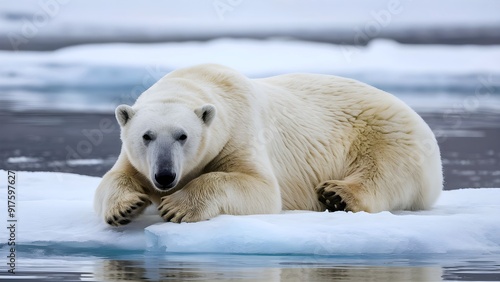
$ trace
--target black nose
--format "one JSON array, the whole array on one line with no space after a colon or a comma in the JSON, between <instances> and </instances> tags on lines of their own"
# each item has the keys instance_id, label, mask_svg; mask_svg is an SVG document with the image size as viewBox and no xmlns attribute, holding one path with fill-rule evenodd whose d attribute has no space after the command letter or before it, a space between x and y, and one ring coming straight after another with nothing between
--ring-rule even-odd
<instances>
[{"instance_id":1,"label":"black nose","mask_svg":"<svg viewBox=\"0 0 500 282\"><path fill-rule=\"evenodd\" d=\"M175 172L163 171L162 172L155 174L155 181L163 187L169 187L174 182L176 177L176 173Z\"/></svg>"}]
</instances>

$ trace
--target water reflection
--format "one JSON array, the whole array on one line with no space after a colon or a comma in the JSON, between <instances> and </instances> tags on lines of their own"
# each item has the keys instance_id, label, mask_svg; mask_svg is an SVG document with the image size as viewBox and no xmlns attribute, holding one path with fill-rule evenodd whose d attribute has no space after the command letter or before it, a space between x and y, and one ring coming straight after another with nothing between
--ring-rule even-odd
<instances>
[{"instance_id":1,"label":"water reflection","mask_svg":"<svg viewBox=\"0 0 500 282\"><path fill-rule=\"evenodd\" d=\"M314 264L294 264L280 263L269 267L254 265L244 261L240 261L240 267L231 267L227 265L213 265L213 263L195 263L187 261L170 261L166 264L162 262L125 260L104 260L100 265L96 265L95 274L95 279L101 281L158 281L187 279L192 280L255 281L442 281L442 269L439 265L423 266L365 266Z\"/></svg>"},{"instance_id":2,"label":"water reflection","mask_svg":"<svg viewBox=\"0 0 500 282\"><path fill-rule=\"evenodd\" d=\"M340 256L336 257L312 256L283 256L192 254L154 254L150 252L130 254L116 254L112 256L100 257L85 253L70 255L60 255L52 256L42 250L19 254L19 267L14 275L0 270L0 281L166 281L187 280L198 281L202 280L213 281L217 280L226 281L400 281L500 281L500 254L465 254L459 255L441 254L416 255L409 257L376 255Z\"/></svg>"}]
</instances>

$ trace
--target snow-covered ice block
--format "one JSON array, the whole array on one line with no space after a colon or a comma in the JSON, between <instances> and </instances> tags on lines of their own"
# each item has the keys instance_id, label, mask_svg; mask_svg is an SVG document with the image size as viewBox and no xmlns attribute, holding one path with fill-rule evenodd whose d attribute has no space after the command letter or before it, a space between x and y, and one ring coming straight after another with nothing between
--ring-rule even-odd
<instances>
[{"instance_id":1,"label":"snow-covered ice block","mask_svg":"<svg viewBox=\"0 0 500 282\"><path fill-rule=\"evenodd\" d=\"M34 246L62 252L70 250L101 251L140 251L195 253L287 254L345 255L372 254L468 253L500 253L500 188L476 189L467 189L444 192L435 207L430 211L408 212L356 213L295 211L272 215L231 216L225 215L204 222L175 224L162 222L153 207L131 224L120 228L109 227L95 215L92 208L94 192L101 178L59 173L35 172L18 172L16 190L16 246L27 247ZM7 210L7 171L0 171L0 209ZM0 238L7 238L8 229L1 228ZM0 221L7 222L7 212L0 212ZM5 240L0 242L0 249L7 247Z\"/></svg>"},{"instance_id":2,"label":"snow-covered ice block","mask_svg":"<svg viewBox=\"0 0 500 282\"><path fill-rule=\"evenodd\" d=\"M286 212L282 214L271 215L232 216L224 215L205 222L176 224L168 223L156 224L146 228L146 238L149 249L163 249L167 252L249 253L254 254L304 254L327 255L350 254L396 254L453 253L475 252L483 253L500 252L500 189L465 189L444 192L436 207L430 211L410 212L384 212L373 214L363 212L353 213Z\"/></svg>"},{"instance_id":3,"label":"snow-covered ice block","mask_svg":"<svg viewBox=\"0 0 500 282\"><path fill-rule=\"evenodd\" d=\"M114 229L109 227L94 214L93 207L94 192L100 181L100 178L64 173L40 172L17 172L15 219L17 219L16 226L16 243L17 247L30 246L36 246L51 247L51 249L64 248L89 250L93 249L134 250L145 250L144 227L162 220L157 216L151 215L145 216L139 221L133 223L130 227ZM7 172L0 170L0 218L1 222L7 222L7 192ZM7 238L7 228L1 228L0 233L0 238ZM0 249L7 243L3 239L0 243Z\"/></svg>"}]
</instances>

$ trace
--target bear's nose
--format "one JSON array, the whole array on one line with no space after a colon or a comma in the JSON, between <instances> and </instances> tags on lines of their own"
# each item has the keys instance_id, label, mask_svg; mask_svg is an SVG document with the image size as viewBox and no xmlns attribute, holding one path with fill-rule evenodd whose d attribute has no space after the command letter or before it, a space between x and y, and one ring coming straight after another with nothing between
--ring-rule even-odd
<instances>
[{"instance_id":1,"label":"bear's nose","mask_svg":"<svg viewBox=\"0 0 500 282\"><path fill-rule=\"evenodd\" d=\"M168 187L174 182L176 177L176 173L175 172L163 171L162 172L155 174L155 181L163 187Z\"/></svg>"}]
</instances>

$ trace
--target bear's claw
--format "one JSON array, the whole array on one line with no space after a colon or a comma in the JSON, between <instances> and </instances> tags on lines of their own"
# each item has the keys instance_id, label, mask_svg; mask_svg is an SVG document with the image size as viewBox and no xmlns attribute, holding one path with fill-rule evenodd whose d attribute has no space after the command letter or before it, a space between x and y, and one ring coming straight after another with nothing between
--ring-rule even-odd
<instances>
[{"instance_id":1,"label":"bear's claw","mask_svg":"<svg viewBox=\"0 0 500 282\"><path fill-rule=\"evenodd\" d=\"M161 217L167 222L179 223L184 222L196 222L209 219L218 215L213 213L207 212L217 210L198 203L198 205L192 202L193 197L190 197L188 193L184 187L184 189L176 192L170 195L165 196L161 198L161 203L158 207L158 210ZM205 204L210 203L208 200Z\"/></svg>"},{"instance_id":2,"label":"bear's claw","mask_svg":"<svg viewBox=\"0 0 500 282\"><path fill-rule=\"evenodd\" d=\"M141 196L137 198L140 200L135 202L131 205L127 205L126 203L122 203L114 207L114 210L109 212L105 218L105 222L110 225L114 226L118 226L125 225L131 222L131 220L137 216L151 203L149 199L145 196Z\"/></svg>"},{"instance_id":3,"label":"bear's claw","mask_svg":"<svg viewBox=\"0 0 500 282\"><path fill-rule=\"evenodd\" d=\"M184 219L185 214L178 214L175 212L167 208L163 205L159 205L158 210L161 212L160 216L167 222L173 222L178 223L182 222L183 217ZM176 220L173 219L176 218Z\"/></svg>"},{"instance_id":4,"label":"bear's claw","mask_svg":"<svg viewBox=\"0 0 500 282\"><path fill-rule=\"evenodd\" d=\"M340 195L333 191L327 191L325 192L326 185L322 185L317 189L318 197L319 201L325 205L329 212L342 211L347 211L347 205L344 201Z\"/></svg>"}]
</instances>

